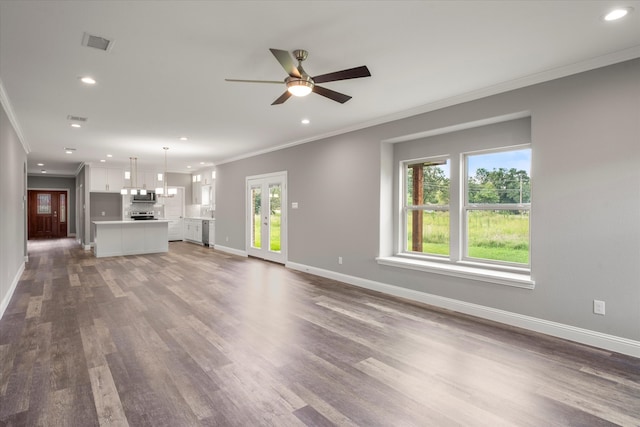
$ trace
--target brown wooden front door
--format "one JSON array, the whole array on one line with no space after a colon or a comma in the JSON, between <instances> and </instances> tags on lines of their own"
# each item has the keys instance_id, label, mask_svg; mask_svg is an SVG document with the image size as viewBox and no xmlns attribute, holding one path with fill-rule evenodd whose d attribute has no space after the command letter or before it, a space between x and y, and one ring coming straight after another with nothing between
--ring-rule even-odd
<instances>
[{"instance_id":1,"label":"brown wooden front door","mask_svg":"<svg viewBox=\"0 0 640 427\"><path fill-rule=\"evenodd\" d=\"M67 192L63 191L41 190L28 190L28 204L29 208L28 235L28 239L49 238L67 237L68 211Z\"/></svg>"}]
</instances>

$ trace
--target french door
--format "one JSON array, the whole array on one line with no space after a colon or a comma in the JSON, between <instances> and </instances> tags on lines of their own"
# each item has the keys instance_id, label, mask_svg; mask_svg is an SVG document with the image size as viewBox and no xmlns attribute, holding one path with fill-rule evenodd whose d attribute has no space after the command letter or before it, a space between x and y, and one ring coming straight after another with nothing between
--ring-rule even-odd
<instances>
[{"instance_id":1,"label":"french door","mask_svg":"<svg viewBox=\"0 0 640 427\"><path fill-rule=\"evenodd\" d=\"M246 216L247 230L247 251L248 255L284 264L286 260L287 231L286 172L279 172L271 174L247 177L246 181L247 197L247 212Z\"/></svg>"},{"instance_id":2,"label":"french door","mask_svg":"<svg viewBox=\"0 0 640 427\"><path fill-rule=\"evenodd\" d=\"M56 238L67 237L68 221L68 204L66 191L38 190L28 190L28 239L41 238Z\"/></svg>"}]
</instances>

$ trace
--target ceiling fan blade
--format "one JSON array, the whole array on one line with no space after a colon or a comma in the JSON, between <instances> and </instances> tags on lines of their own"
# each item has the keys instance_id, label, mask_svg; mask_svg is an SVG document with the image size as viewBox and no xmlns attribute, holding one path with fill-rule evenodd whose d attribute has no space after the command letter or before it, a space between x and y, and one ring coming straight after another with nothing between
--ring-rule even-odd
<instances>
[{"instance_id":1,"label":"ceiling fan blade","mask_svg":"<svg viewBox=\"0 0 640 427\"><path fill-rule=\"evenodd\" d=\"M285 82L281 81L274 81L260 80L256 80L236 79L225 79L225 81L230 82L235 82L254 83L263 83L278 84L282 84Z\"/></svg>"},{"instance_id":2,"label":"ceiling fan blade","mask_svg":"<svg viewBox=\"0 0 640 427\"><path fill-rule=\"evenodd\" d=\"M300 78L301 74L295 65L289 52L284 50L274 49L269 49L281 65L290 76Z\"/></svg>"},{"instance_id":3,"label":"ceiling fan blade","mask_svg":"<svg viewBox=\"0 0 640 427\"><path fill-rule=\"evenodd\" d=\"M343 104L352 98L352 97L332 90L322 87L316 85L313 89L313 92L330 99Z\"/></svg>"},{"instance_id":4,"label":"ceiling fan blade","mask_svg":"<svg viewBox=\"0 0 640 427\"><path fill-rule=\"evenodd\" d=\"M351 79L365 77L370 77L371 74L366 66L362 66L353 68L335 72L325 74L313 77L314 83L322 83L341 80Z\"/></svg>"},{"instance_id":5,"label":"ceiling fan blade","mask_svg":"<svg viewBox=\"0 0 640 427\"><path fill-rule=\"evenodd\" d=\"M270 105L276 105L284 103L284 102L292 96L292 94L287 90L278 98Z\"/></svg>"}]
</instances>

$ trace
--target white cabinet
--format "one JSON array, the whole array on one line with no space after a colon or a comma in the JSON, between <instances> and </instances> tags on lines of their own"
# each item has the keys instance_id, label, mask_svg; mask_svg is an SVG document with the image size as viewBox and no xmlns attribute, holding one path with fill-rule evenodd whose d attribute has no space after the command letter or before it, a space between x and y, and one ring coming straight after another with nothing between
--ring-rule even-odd
<instances>
[{"instance_id":1,"label":"white cabinet","mask_svg":"<svg viewBox=\"0 0 640 427\"><path fill-rule=\"evenodd\" d=\"M101 257L168 252L167 221L160 220L158 221L94 221L95 234L94 251L96 257Z\"/></svg>"},{"instance_id":2,"label":"white cabinet","mask_svg":"<svg viewBox=\"0 0 640 427\"><path fill-rule=\"evenodd\" d=\"M184 219L184 236L185 240L194 241L192 242L202 243L202 220L196 219L192 219L186 218L188 219Z\"/></svg>"},{"instance_id":3,"label":"white cabinet","mask_svg":"<svg viewBox=\"0 0 640 427\"><path fill-rule=\"evenodd\" d=\"M201 204L204 206L210 206L211 204L211 185L202 185L201 190Z\"/></svg>"},{"instance_id":4,"label":"white cabinet","mask_svg":"<svg viewBox=\"0 0 640 427\"><path fill-rule=\"evenodd\" d=\"M124 170L122 169L97 167L90 167L90 191L95 192L100 192L119 193L124 186L125 182L124 177Z\"/></svg>"},{"instance_id":5,"label":"white cabinet","mask_svg":"<svg viewBox=\"0 0 640 427\"><path fill-rule=\"evenodd\" d=\"M128 169L124 175L125 179L125 183L127 187L134 187L149 190L155 190L155 189L163 184L157 185L157 176L155 172L145 171L138 171L137 176L133 177Z\"/></svg>"},{"instance_id":6,"label":"white cabinet","mask_svg":"<svg viewBox=\"0 0 640 427\"><path fill-rule=\"evenodd\" d=\"M139 173L139 177L140 181L139 186L144 189L151 190L155 190L155 188L160 187L157 185L156 172L151 172L146 171Z\"/></svg>"},{"instance_id":7,"label":"white cabinet","mask_svg":"<svg viewBox=\"0 0 640 427\"><path fill-rule=\"evenodd\" d=\"M215 220L210 220L208 221L209 225L209 247L214 247L215 237Z\"/></svg>"},{"instance_id":8,"label":"white cabinet","mask_svg":"<svg viewBox=\"0 0 640 427\"><path fill-rule=\"evenodd\" d=\"M184 240L183 223L183 219L169 219L168 232L168 240L173 241Z\"/></svg>"},{"instance_id":9,"label":"white cabinet","mask_svg":"<svg viewBox=\"0 0 640 427\"><path fill-rule=\"evenodd\" d=\"M202 174L198 173L192 175L192 204L202 204L202 196L201 192L202 184Z\"/></svg>"}]
</instances>

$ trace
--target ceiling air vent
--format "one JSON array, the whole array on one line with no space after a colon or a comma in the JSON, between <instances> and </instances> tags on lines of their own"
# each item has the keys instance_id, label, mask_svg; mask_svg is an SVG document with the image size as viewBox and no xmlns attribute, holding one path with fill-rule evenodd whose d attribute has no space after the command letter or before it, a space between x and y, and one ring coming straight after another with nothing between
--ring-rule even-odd
<instances>
[{"instance_id":1,"label":"ceiling air vent","mask_svg":"<svg viewBox=\"0 0 640 427\"><path fill-rule=\"evenodd\" d=\"M85 32L83 35L82 44L84 46L95 48L104 51L109 51L113 45L112 41L103 37L89 34Z\"/></svg>"},{"instance_id":2,"label":"ceiling air vent","mask_svg":"<svg viewBox=\"0 0 640 427\"><path fill-rule=\"evenodd\" d=\"M69 115L68 114L67 119L71 121L76 121L85 122L89 119L85 117L84 117Z\"/></svg>"}]
</instances>

